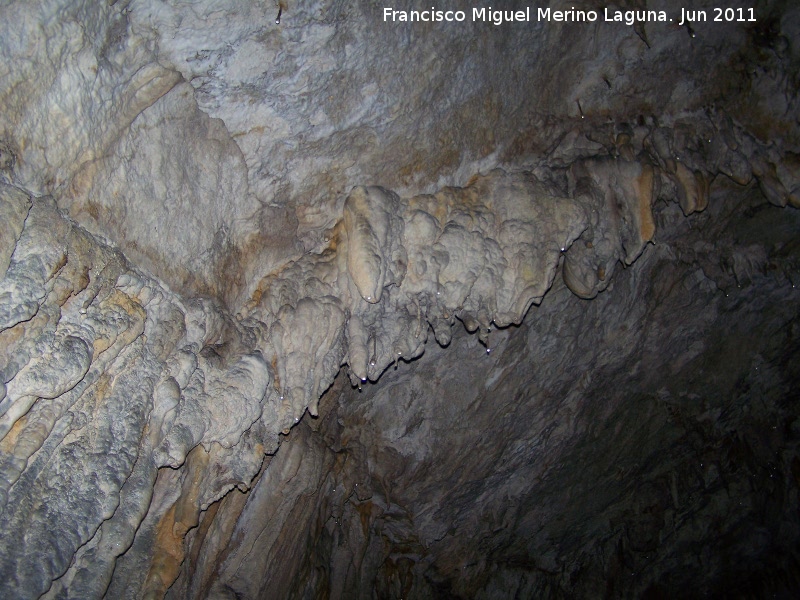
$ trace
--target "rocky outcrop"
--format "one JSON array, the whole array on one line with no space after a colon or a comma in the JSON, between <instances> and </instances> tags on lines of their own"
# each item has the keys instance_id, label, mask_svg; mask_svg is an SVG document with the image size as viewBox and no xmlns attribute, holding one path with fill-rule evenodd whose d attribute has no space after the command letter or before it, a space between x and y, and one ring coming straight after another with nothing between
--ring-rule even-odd
<instances>
[{"instance_id":1,"label":"rocky outcrop","mask_svg":"<svg viewBox=\"0 0 800 600\"><path fill-rule=\"evenodd\" d=\"M389 26L372 4L305 1L273 7L256 4L136 2L10 2L0 13L0 344L0 596L18 598L545 597L713 594L789 595L798 588L798 332L800 165L796 122L797 8L765 2L755 25L611 27L506 27L485 24Z\"/></svg>"},{"instance_id":2,"label":"rocky outcrop","mask_svg":"<svg viewBox=\"0 0 800 600\"><path fill-rule=\"evenodd\" d=\"M607 158L574 162L567 179L573 199L528 174L497 171L475 179L468 187L404 199L383 188L354 188L326 247L289 264L262 280L249 304L234 319L210 300L183 300L60 214L50 198L31 198L17 188L3 186L3 208L11 234L3 253L10 256L2 282L3 389L3 531L20 534L3 560L8 592L19 596L104 595L118 558L141 536L138 562L127 570L126 586L160 598L181 572L186 534L198 525L199 515L233 488L247 490L265 455L278 449L278 432L288 433L306 411L318 416L318 401L344 365L354 386L377 380L388 366L422 355L431 329L440 345L449 345L457 318L485 344L487 354L498 346L492 331L522 322L531 305L541 303L561 264L567 286L586 299L609 286L617 262L632 264L658 232L652 206L660 191L687 182L638 153L640 163ZM757 250L731 260L737 286L764 271L766 257ZM731 285L721 278L703 289L712 294ZM685 213L692 186L676 198ZM155 502L162 478L171 489ZM180 475L156 475L163 466L179 470ZM46 562L31 564L27 556L47 556ZM714 176L700 171L695 180Z\"/></svg>"},{"instance_id":3,"label":"rocky outcrop","mask_svg":"<svg viewBox=\"0 0 800 600\"><path fill-rule=\"evenodd\" d=\"M278 588L288 597L546 597L593 596L600 590L613 597L638 597L692 590L700 594L790 595L796 584L798 419L793 390L800 372L798 360L797 213L770 206L757 194L726 185L716 188L708 211L685 218L678 203L660 204L653 211L660 241L627 269L619 271L604 293L588 303L559 282L517 328L492 329L489 354L478 338L457 327L447 348L428 344L425 357L386 372L376 385L365 384L358 390L340 376L320 402L318 420L302 420L253 486L252 495L233 494L204 516L189 545L202 562L185 564L169 598L265 597ZM751 264L748 275L733 265Z\"/></svg>"},{"instance_id":4,"label":"rocky outcrop","mask_svg":"<svg viewBox=\"0 0 800 600\"><path fill-rule=\"evenodd\" d=\"M352 385L375 380L397 360L409 361L424 353L430 328L439 344L448 345L457 318L486 345L491 329L520 323L532 304L540 304L561 265L565 284L581 298L592 298L609 285L617 265L631 265L658 234L652 210L656 202L677 200L686 216L708 205L708 183L736 156L747 166L748 162L732 148L713 145L713 137L736 136L748 140L754 157L768 154L742 131L722 133L698 119L698 130L691 140L666 130L638 128L638 144L626 140L624 151L633 161L616 156L577 159L564 174L564 188L526 173L509 174L499 169L473 179L467 188L446 188L434 194L403 199L391 191L377 187L354 187L344 204L344 217L331 231L326 245L262 279L241 315L250 326L262 332L260 347L276 370L276 382L282 404L279 419L284 432L308 409L315 416L318 397L330 386L340 367L347 364ZM787 201L797 183L791 179L782 190ZM753 172L743 174L746 180L754 180Z\"/></svg>"},{"instance_id":5,"label":"rocky outcrop","mask_svg":"<svg viewBox=\"0 0 800 600\"><path fill-rule=\"evenodd\" d=\"M115 559L129 548L149 506L158 468L183 466L191 451L209 471L195 483L194 495L182 501L183 511L204 508L237 485L246 487L259 468L265 452L277 448L274 412L265 393L271 375L260 354L252 352L252 334L206 301L184 302L155 280L134 269L119 252L97 241L61 214L49 198L31 198L14 187L2 186L0 205L17 237L4 237L4 253L12 255L1 284L2 381L2 531L6 542L2 560L5 595L17 597L36 597L68 588L71 596L102 596L112 575Z\"/></svg>"}]
</instances>

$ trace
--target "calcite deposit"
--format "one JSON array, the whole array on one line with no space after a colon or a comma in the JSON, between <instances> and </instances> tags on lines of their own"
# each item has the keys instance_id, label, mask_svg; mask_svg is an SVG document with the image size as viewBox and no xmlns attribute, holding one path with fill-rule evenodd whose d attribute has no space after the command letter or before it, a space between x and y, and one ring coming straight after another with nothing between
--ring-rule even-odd
<instances>
[{"instance_id":1,"label":"calcite deposit","mask_svg":"<svg viewBox=\"0 0 800 600\"><path fill-rule=\"evenodd\" d=\"M800 8L779 0L755 3L756 21L634 24L529 22L393 23L375 2L37 1L0 3L0 594L4 598L334 598L795 597L800 588L800 405L800 134ZM655 7L678 18L679 3Z\"/></svg>"}]
</instances>

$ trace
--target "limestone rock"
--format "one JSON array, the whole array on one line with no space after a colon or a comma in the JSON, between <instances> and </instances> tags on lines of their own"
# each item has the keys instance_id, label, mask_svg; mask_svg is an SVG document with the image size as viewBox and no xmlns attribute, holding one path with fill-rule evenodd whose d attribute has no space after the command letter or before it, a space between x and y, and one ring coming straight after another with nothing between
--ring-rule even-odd
<instances>
[{"instance_id":1,"label":"limestone rock","mask_svg":"<svg viewBox=\"0 0 800 600\"><path fill-rule=\"evenodd\" d=\"M377 3L310 0L268 2L120 0L11 0L0 6L0 544L1 598L352 598L663 597L706 596L796 597L798 580L800 425L796 395L800 374L800 299L798 82L800 9L786 0L756 3L754 20L677 24L683 5L670 0L662 8L673 22L545 22L531 5L532 21L496 24L495 18L528 6L515 1L481 19L470 7L463 22L393 21ZM417 0L398 10L430 10Z\"/></svg>"}]
</instances>

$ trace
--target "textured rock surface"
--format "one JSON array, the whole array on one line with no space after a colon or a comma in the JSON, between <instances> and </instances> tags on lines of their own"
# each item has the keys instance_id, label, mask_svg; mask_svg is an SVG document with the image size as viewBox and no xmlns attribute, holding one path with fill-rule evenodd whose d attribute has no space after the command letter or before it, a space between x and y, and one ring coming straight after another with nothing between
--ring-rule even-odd
<instances>
[{"instance_id":1,"label":"textured rock surface","mask_svg":"<svg viewBox=\"0 0 800 600\"><path fill-rule=\"evenodd\" d=\"M116 557L126 551L150 504L153 486L159 466L181 467L192 451L219 475L208 474L185 503L196 510L216 500L235 485L246 486L259 468L265 451L277 447L274 412L265 393L270 380L269 368L259 355L246 351L252 334L206 302L185 303L148 276L133 269L119 252L103 245L63 217L48 197L31 200L14 188L2 187L4 202L30 207L2 283L2 353L0 367L5 382L0 420L2 440L2 528L6 547L2 560L4 594L14 597L37 597L50 589L55 596L64 585L75 598L102 595L111 577Z\"/></svg>"},{"instance_id":2,"label":"textured rock surface","mask_svg":"<svg viewBox=\"0 0 800 600\"><path fill-rule=\"evenodd\" d=\"M381 6L368 2L64 2L0 4L0 532L0 596L12 598L442 598L699 596L794 597L800 588L798 422L800 267L800 145L798 121L800 10L786 2L760 2L756 24L430 24L384 24Z\"/></svg>"}]
</instances>

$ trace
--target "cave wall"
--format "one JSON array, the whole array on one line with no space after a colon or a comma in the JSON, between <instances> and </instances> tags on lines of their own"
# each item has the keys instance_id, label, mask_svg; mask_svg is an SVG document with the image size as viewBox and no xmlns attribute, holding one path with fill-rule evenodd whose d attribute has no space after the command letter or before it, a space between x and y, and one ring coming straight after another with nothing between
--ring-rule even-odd
<instances>
[{"instance_id":1,"label":"cave wall","mask_svg":"<svg viewBox=\"0 0 800 600\"><path fill-rule=\"evenodd\" d=\"M580 299L558 284L520 326L492 332L491 352L474 337L460 330L446 349L432 344L421 359L390 369L377 384L354 389L341 377L322 400L318 421L304 420L284 443L248 499L241 493L224 499L209 526L214 533L197 534L190 544L215 564L215 576L201 585L187 564L169 597L268 597L271 590L286 590L290 597L502 598L523 597L791 597L798 587L798 417L794 391L799 374L797 290L780 266L798 258L784 253L796 245L797 215L770 206L756 193L728 188L715 195L708 210L686 219L676 204L662 204L656 212L660 242L614 280L613 287L591 301ZM748 264L767 245L775 249L768 264L747 274L721 271L720 264ZM275 486L272 469L294 473L291 486ZM253 528L259 514L267 513L267 524ZM740 216L726 223L723 214L732 211Z\"/></svg>"},{"instance_id":2,"label":"cave wall","mask_svg":"<svg viewBox=\"0 0 800 600\"><path fill-rule=\"evenodd\" d=\"M787 2L758 2L756 23L555 24L535 23L389 24L374 2L308 2L276 5L215 2L5 2L0 8L0 452L0 590L14 598L369 598L644 597L720 595L794 597L798 582L798 323L800 170L797 105L800 11Z\"/></svg>"}]
</instances>

